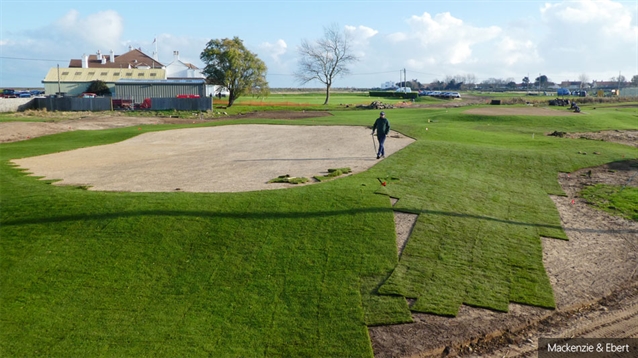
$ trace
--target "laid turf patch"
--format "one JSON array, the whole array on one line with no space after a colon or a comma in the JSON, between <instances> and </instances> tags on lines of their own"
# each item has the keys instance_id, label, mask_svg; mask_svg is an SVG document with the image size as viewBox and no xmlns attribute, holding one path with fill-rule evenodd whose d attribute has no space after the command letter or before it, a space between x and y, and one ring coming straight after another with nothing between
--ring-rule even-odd
<instances>
[{"instance_id":1,"label":"laid turf patch","mask_svg":"<svg viewBox=\"0 0 638 358\"><path fill-rule=\"evenodd\" d=\"M556 180L556 173L575 166L592 166L584 162L600 164L618 159L627 153L637 154L634 149L608 143L597 143L533 136L533 132L542 133L549 129L521 129L521 122L483 117L441 114L426 134L423 128L407 126L415 132L403 131L408 135L423 139L388 159L397 163L389 167L388 160L373 169L385 169L389 176L400 174L402 180L382 188L390 195L400 199L395 206L396 210L420 214L397 267L385 283L378 288L378 293L417 298L411 310L455 317L461 304L507 312L509 303L513 302L550 308L555 306L551 285L543 267L540 237L567 238L561 226L557 211L548 194L563 194ZM606 159L577 155L578 151L605 153ZM556 128L554 119L535 120L535 125Z\"/></svg>"},{"instance_id":2,"label":"laid turf patch","mask_svg":"<svg viewBox=\"0 0 638 358\"><path fill-rule=\"evenodd\" d=\"M291 176L287 174L285 175L279 176L276 178L269 180L268 183L280 183L299 184L308 182L308 178L302 177L291 177Z\"/></svg>"},{"instance_id":3,"label":"laid turf patch","mask_svg":"<svg viewBox=\"0 0 638 358\"><path fill-rule=\"evenodd\" d=\"M626 186L615 186L602 184L598 184L586 188L581 192L581 196L591 205L606 212L632 220L638 221L638 188Z\"/></svg>"},{"instance_id":4,"label":"laid turf patch","mask_svg":"<svg viewBox=\"0 0 638 358\"><path fill-rule=\"evenodd\" d=\"M329 174L322 176L314 176L314 177L317 181L321 182L333 179L342 175L351 173L352 171L350 168L346 167L342 168L330 169L327 170Z\"/></svg>"},{"instance_id":5,"label":"laid turf patch","mask_svg":"<svg viewBox=\"0 0 638 358\"><path fill-rule=\"evenodd\" d=\"M410 311L403 296L382 295L378 293L378 286L386 280L386 276L361 277L361 286L360 286L363 305L365 313L364 319L367 326L371 326L404 323L409 323L413 321Z\"/></svg>"}]
</instances>

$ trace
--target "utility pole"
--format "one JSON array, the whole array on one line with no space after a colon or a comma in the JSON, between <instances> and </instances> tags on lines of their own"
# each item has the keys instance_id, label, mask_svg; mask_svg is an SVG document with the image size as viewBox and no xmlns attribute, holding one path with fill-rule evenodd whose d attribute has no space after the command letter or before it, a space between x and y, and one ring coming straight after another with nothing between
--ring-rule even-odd
<instances>
[{"instance_id":1,"label":"utility pole","mask_svg":"<svg viewBox=\"0 0 638 358\"><path fill-rule=\"evenodd\" d=\"M60 78L59 65L60 64L57 64L57 69L58 85L58 96L61 96Z\"/></svg>"},{"instance_id":2,"label":"utility pole","mask_svg":"<svg viewBox=\"0 0 638 358\"><path fill-rule=\"evenodd\" d=\"M404 93L408 91L406 89L405 86L406 88L407 76L406 69L404 67L404 80L403 85L404 89Z\"/></svg>"}]
</instances>

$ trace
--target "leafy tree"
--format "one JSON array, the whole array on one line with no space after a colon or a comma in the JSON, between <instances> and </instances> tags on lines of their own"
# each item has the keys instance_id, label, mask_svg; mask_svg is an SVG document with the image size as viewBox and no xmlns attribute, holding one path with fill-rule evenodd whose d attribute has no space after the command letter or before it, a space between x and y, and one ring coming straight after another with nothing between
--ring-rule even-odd
<instances>
[{"instance_id":1,"label":"leafy tree","mask_svg":"<svg viewBox=\"0 0 638 358\"><path fill-rule=\"evenodd\" d=\"M548 84L549 79L548 78L546 75L541 75L535 79L534 85L539 87L542 88L546 87Z\"/></svg>"},{"instance_id":2,"label":"leafy tree","mask_svg":"<svg viewBox=\"0 0 638 358\"><path fill-rule=\"evenodd\" d=\"M269 92L269 88L265 76L267 69L265 63L243 45L243 41L237 37L232 38L214 39L209 41L206 47L200 55L200 59L206 64L203 73L207 76L207 80L210 84L217 85L227 88L229 92L229 99L228 106L231 107L236 99L245 94L253 94L257 93L261 96L266 96Z\"/></svg>"},{"instance_id":3,"label":"leafy tree","mask_svg":"<svg viewBox=\"0 0 638 358\"><path fill-rule=\"evenodd\" d=\"M324 37L312 43L304 39L298 50L300 58L298 69L294 74L300 84L305 84L313 80L317 80L326 86L326 96L324 105L328 104L330 96L330 90L335 78L344 76L350 73L347 67L350 64L358 61L357 57L351 54L350 39L347 33L342 34L337 25L333 24L330 28L324 28Z\"/></svg>"},{"instance_id":4,"label":"leafy tree","mask_svg":"<svg viewBox=\"0 0 638 358\"><path fill-rule=\"evenodd\" d=\"M111 91L109 87L108 87L106 83L100 80L95 80L90 83L86 91L86 92L90 93L94 93L99 96L109 96L111 95Z\"/></svg>"},{"instance_id":5,"label":"leafy tree","mask_svg":"<svg viewBox=\"0 0 638 358\"><path fill-rule=\"evenodd\" d=\"M638 86L638 75L634 75L632 78L631 82L633 86Z\"/></svg>"},{"instance_id":6,"label":"leafy tree","mask_svg":"<svg viewBox=\"0 0 638 358\"><path fill-rule=\"evenodd\" d=\"M524 84L526 89L529 89L530 80L527 76L522 79L522 83Z\"/></svg>"}]
</instances>

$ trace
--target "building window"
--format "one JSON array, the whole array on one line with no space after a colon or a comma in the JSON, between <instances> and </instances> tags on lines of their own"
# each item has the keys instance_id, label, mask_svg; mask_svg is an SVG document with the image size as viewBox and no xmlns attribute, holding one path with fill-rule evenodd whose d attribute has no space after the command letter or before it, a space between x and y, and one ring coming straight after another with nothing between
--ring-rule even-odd
<instances>
[{"instance_id":1,"label":"building window","mask_svg":"<svg viewBox=\"0 0 638 358\"><path fill-rule=\"evenodd\" d=\"M132 77L133 73L131 71L130 73L126 73L126 76L131 77Z\"/></svg>"},{"instance_id":2,"label":"building window","mask_svg":"<svg viewBox=\"0 0 638 358\"><path fill-rule=\"evenodd\" d=\"M155 73L151 73L150 76L152 77L156 77L157 74Z\"/></svg>"},{"instance_id":3,"label":"building window","mask_svg":"<svg viewBox=\"0 0 638 358\"><path fill-rule=\"evenodd\" d=\"M63 76L69 75L69 72L67 71L63 72L62 73Z\"/></svg>"},{"instance_id":4,"label":"building window","mask_svg":"<svg viewBox=\"0 0 638 358\"><path fill-rule=\"evenodd\" d=\"M77 76L79 76L83 73L81 72L75 72L76 77Z\"/></svg>"},{"instance_id":5,"label":"building window","mask_svg":"<svg viewBox=\"0 0 638 358\"><path fill-rule=\"evenodd\" d=\"M140 73L142 72L138 73L138 77L144 76L144 73Z\"/></svg>"},{"instance_id":6,"label":"building window","mask_svg":"<svg viewBox=\"0 0 638 358\"><path fill-rule=\"evenodd\" d=\"M119 76L120 74L120 72L114 72L113 75L115 76Z\"/></svg>"},{"instance_id":7,"label":"building window","mask_svg":"<svg viewBox=\"0 0 638 358\"><path fill-rule=\"evenodd\" d=\"M89 72L88 75L90 76L94 76L95 74L95 72Z\"/></svg>"},{"instance_id":8,"label":"building window","mask_svg":"<svg viewBox=\"0 0 638 358\"><path fill-rule=\"evenodd\" d=\"M101 74L101 76L105 76L109 73L105 72L101 72L100 76Z\"/></svg>"}]
</instances>

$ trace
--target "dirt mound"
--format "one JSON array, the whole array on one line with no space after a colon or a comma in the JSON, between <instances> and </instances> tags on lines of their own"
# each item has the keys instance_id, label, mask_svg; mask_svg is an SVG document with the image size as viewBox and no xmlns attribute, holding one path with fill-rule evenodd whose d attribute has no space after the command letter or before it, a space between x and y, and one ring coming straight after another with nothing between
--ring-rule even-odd
<instances>
[{"instance_id":1,"label":"dirt mound","mask_svg":"<svg viewBox=\"0 0 638 358\"><path fill-rule=\"evenodd\" d=\"M611 131L605 131L589 133L565 133L563 137L570 138L577 138L593 140L598 140L618 143L636 147L638 148L638 130L613 130Z\"/></svg>"}]
</instances>

